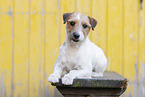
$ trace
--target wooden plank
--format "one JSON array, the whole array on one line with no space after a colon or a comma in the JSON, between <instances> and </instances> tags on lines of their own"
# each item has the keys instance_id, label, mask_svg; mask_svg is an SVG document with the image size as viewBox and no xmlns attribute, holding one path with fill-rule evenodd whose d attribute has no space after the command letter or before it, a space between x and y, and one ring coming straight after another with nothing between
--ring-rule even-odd
<instances>
[{"instance_id":1,"label":"wooden plank","mask_svg":"<svg viewBox=\"0 0 145 97\"><path fill-rule=\"evenodd\" d=\"M107 41L107 50L108 66L108 70L112 70L117 72L121 74L122 74L122 32L123 24L122 20L123 20L122 14L123 12L122 8L123 4L122 0L109 0L108 3L108 26Z\"/></svg>"},{"instance_id":2,"label":"wooden plank","mask_svg":"<svg viewBox=\"0 0 145 97\"><path fill-rule=\"evenodd\" d=\"M0 0L0 8L2 13L6 13L10 11L10 10L14 8L13 1L14 0L8 1L10 0Z\"/></svg>"},{"instance_id":3,"label":"wooden plank","mask_svg":"<svg viewBox=\"0 0 145 97\"><path fill-rule=\"evenodd\" d=\"M99 78L77 78L73 80L73 84L69 86L65 85L62 84L62 79L59 79L59 83L52 83L53 87L54 86L74 87L89 88L126 88L127 86L127 79L125 78L121 75L116 72L112 71L105 71L104 74L104 76Z\"/></svg>"},{"instance_id":4,"label":"wooden plank","mask_svg":"<svg viewBox=\"0 0 145 97\"><path fill-rule=\"evenodd\" d=\"M60 19L59 21L60 17L59 18L60 14L60 5L58 0L47 0L46 3L46 8L45 6L46 13L45 22L46 20L45 25L45 34L46 38L45 43L45 55L46 53L45 58L45 79L48 79L48 76L52 73L53 73L54 64L58 55L59 51L60 39L60 33L59 29L60 31L59 25L60 27ZM45 97L54 97L55 95L54 91L54 87L52 87L50 83L46 80L45 81Z\"/></svg>"},{"instance_id":5,"label":"wooden plank","mask_svg":"<svg viewBox=\"0 0 145 97\"><path fill-rule=\"evenodd\" d=\"M12 70L13 66L13 50L14 52L13 47L14 43L13 42L13 29L14 25L12 24L14 24L13 20L14 22L13 15L13 0L9 1L10 0L0 0L0 97L8 97L13 96L13 68Z\"/></svg>"},{"instance_id":6,"label":"wooden plank","mask_svg":"<svg viewBox=\"0 0 145 97\"><path fill-rule=\"evenodd\" d=\"M138 55L137 57L138 53L138 3L140 3L136 0L124 0L124 5L123 10L124 8L123 13L124 11L123 19L124 17L123 23L124 21L123 30L124 30L123 35L123 75L129 79L129 84L126 94L132 96L137 97L137 95L136 94L139 89L137 88L138 72Z\"/></svg>"},{"instance_id":7,"label":"wooden plank","mask_svg":"<svg viewBox=\"0 0 145 97\"><path fill-rule=\"evenodd\" d=\"M29 17L28 12L29 8L29 1L27 0L24 1L16 0L14 2L15 7L14 12L15 12L14 17L14 69L13 67L14 73L14 77L13 75L14 80L13 84L14 88L13 89L14 97L24 97L28 96L28 86L27 88L28 80L28 69L29 61L28 63L29 57Z\"/></svg>"},{"instance_id":8,"label":"wooden plank","mask_svg":"<svg viewBox=\"0 0 145 97\"><path fill-rule=\"evenodd\" d=\"M76 12L78 12L87 16L92 16L92 0L76 0ZM92 31L90 31L89 38L91 41L92 39Z\"/></svg>"},{"instance_id":9,"label":"wooden plank","mask_svg":"<svg viewBox=\"0 0 145 97\"><path fill-rule=\"evenodd\" d=\"M108 96L115 97L113 96L119 97L124 91L125 93L125 91L127 87L127 79L122 76L119 74L115 72L109 71L108 72L104 72L104 74L103 78L85 78L81 79L81 78L74 79L73 84L69 86L65 85L62 84L62 79L59 80L59 83L52 83L53 86L56 86L60 93L62 93L65 97L69 97L69 94L72 97L76 97L77 94L80 97L88 96L92 95L96 97L104 96Z\"/></svg>"},{"instance_id":10,"label":"wooden plank","mask_svg":"<svg viewBox=\"0 0 145 97\"><path fill-rule=\"evenodd\" d=\"M46 3L45 12L46 10L45 25L45 37L46 35L45 44L45 79L48 79L48 77L52 72L53 74L53 70L54 64L58 55L59 51L60 35L59 27L60 22L59 18L60 14L60 8L59 1L57 0L47 0ZM52 97L56 96L54 94L54 87L52 87L50 83L46 80L45 81L45 97Z\"/></svg>"},{"instance_id":11,"label":"wooden plank","mask_svg":"<svg viewBox=\"0 0 145 97\"><path fill-rule=\"evenodd\" d=\"M139 89L138 97L144 97L145 95L144 87L145 88L144 82L145 78L144 80L145 76L145 2L142 2L142 6L141 3L139 7L138 6L139 14L139 24L138 22L139 28L139 42L138 46L139 44L139 50L138 61L138 65L139 73L138 78L139 80L138 81L139 85L138 83Z\"/></svg>"},{"instance_id":12,"label":"wooden plank","mask_svg":"<svg viewBox=\"0 0 145 97\"><path fill-rule=\"evenodd\" d=\"M96 44L98 46L102 48L106 56L107 54L107 46L106 48L107 42L107 1L105 0L93 0L92 5L92 17L94 17L97 21L98 23L95 29L93 29L95 30L91 32L92 34L92 42Z\"/></svg>"},{"instance_id":13,"label":"wooden plank","mask_svg":"<svg viewBox=\"0 0 145 97\"><path fill-rule=\"evenodd\" d=\"M45 55L44 42L45 34L44 30L45 12L45 1L43 0L35 0L30 2L30 67L29 84L29 96L32 97L44 97L44 59Z\"/></svg>"},{"instance_id":14,"label":"wooden plank","mask_svg":"<svg viewBox=\"0 0 145 97\"><path fill-rule=\"evenodd\" d=\"M60 35L60 44L61 46L64 42L66 37L66 24L63 24L63 15L64 13L73 12L75 11L75 2L76 4L75 0L61 0L60 3L60 10L61 10L59 18L60 25L59 29L60 27L61 31L60 33L59 31Z\"/></svg>"},{"instance_id":15,"label":"wooden plank","mask_svg":"<svg viewBox=\"0 0 145 97\"><path fill-rule=\"evenodd\" d=\"M92 4L91 0L86 0L88 1L82 0L76 0L76 12L78 12L85 15L90 15L91 13L92 8L91 10L91 4Z\"/></svg>"}]
</instances>

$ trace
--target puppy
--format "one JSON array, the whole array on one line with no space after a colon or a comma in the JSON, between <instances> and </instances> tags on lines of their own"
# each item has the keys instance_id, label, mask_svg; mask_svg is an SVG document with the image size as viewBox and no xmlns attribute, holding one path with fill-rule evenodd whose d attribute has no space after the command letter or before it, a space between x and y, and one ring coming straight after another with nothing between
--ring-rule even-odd
<instances>
[{"instance_id":1,"label":"puppy","mask_svg":"<svg viewBox=\"0 0 145 97\"><path fill-rule=\"evenodd\" d=\"M66 26L66 39L64 43L60 48L60 52L58 57L55 63L54 70L54 72L49 76L48 81L52 83L57 83L59 82L59 78L61 78L63 70L64 71L66 72L62 78L62 84L66 85L70 85L73 83L73 79L75 78L93 77L102 77L105 70L107 66L107 60L102 49L97 46L89 40L88 36L90 32L90 29L94 30L95 26L97 25L97 21L94 18L77 13L65 13L64 15L63 13L63 18L64 24L67 23Z\"/></svg>"}]
</instances>

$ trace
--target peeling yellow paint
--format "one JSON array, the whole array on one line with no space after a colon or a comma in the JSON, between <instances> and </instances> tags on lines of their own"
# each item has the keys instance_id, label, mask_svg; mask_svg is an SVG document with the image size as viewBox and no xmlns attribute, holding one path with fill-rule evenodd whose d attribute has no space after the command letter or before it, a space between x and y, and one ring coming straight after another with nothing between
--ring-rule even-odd
<instances>
[{"instance_id":1,"label":"peeling yellow paint","mask_svg":"<svg viewBox=\"0 0 145 97\"><path fill-rule=\"evenodd\" d=\"M52 87L50 83L47 82L47 79L50 73L52 73L54 64L59 52L59 48L61 44L65 41L66 34L65 29L62 18L63 13L70 12L77 12L94 17L98 22L97 26L94 31L91 31L89 38L96 44L103 49L108 59L108 66L107 70L112 70L117 72L121 74L129 79L129 85L124 97L128 97L132 96L137 97L144 97L145 95L144 89L145 89L145 28L145 0L142 4L142 10L141 7L140 0L0 0L0 97L50 97L61 96L54 87Z\"/></svg>"}]
</instances>

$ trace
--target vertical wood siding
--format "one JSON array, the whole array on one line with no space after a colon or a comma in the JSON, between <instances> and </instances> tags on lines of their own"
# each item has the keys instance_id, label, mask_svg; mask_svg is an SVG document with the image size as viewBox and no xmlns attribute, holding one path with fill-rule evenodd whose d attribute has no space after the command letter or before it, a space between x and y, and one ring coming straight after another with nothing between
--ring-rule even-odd
<instances>
[{"instance_id":1,"label":"vertical wood siding","mask_svg":"<svg viewBox=\"0 0 145 97\"><path fill-rule=\"evenodd\" d=\"M94 31L91 31L89 38L97 45L103 49L108 60L108 65L107 70L112 70L117 72L121 74L129 79L129 84L126 93L122 96L127 97L145 97L145 32L145 0L141 7L140 0L0 0L0 97L62 97L62 95L53 87L47 81L48 77L53 71L54 64L59 52L59 48L65 40L66 35L65 28L62 18L63 13L68 12L77 12L94 17L98 22L98 24Z\"/></svg>"}]
</instances>

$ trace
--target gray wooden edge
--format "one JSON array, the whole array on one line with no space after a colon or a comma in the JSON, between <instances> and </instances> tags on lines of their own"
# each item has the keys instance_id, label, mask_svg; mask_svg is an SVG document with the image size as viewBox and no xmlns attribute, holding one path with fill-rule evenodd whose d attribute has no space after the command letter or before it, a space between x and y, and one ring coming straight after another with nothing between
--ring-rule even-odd
<instances>
[{"instance_id":1,"label":"gray wooden edge","mask_svg":"<svg viewBox=\"0 0 145 97\"><path fill-rule=\"evenodd\" d=\"M59 79L59 83L50 83L54 86L69 87L81 87L96 88L122 88L122 89L127 87L127 82L128 82L127 78L125 78L119 74L115 72L111 71L106 71L105 73L104 71L104 76L99 78L77 78L73 80L73 84L71 85L63 85L61 79Z\"/></svg>"}]
</instances>

